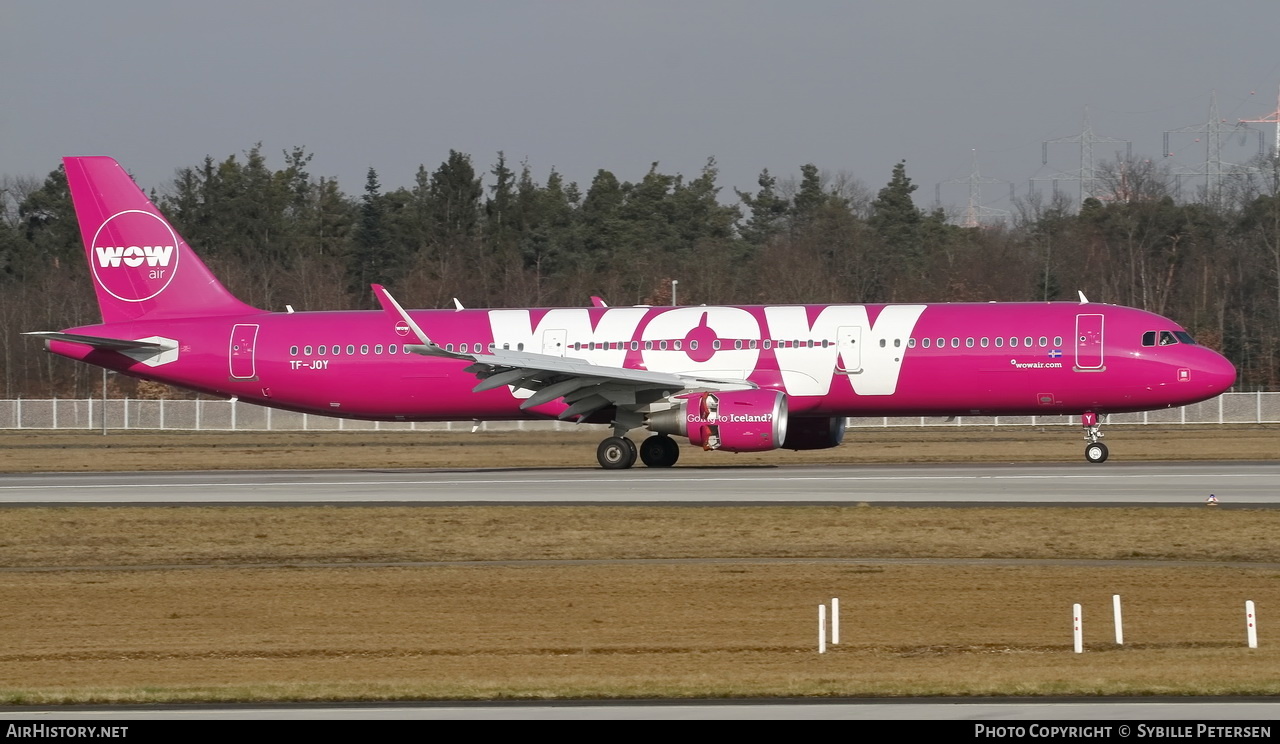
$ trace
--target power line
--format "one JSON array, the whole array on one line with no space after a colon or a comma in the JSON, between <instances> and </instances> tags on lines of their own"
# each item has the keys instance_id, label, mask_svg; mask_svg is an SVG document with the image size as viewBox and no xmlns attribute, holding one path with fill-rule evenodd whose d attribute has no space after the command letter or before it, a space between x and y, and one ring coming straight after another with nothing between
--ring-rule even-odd
<instances>
[{"instance_id":1,"label":"power line","mask_svg":"<svg viewBox=\"0 0 1280 744\"><path fill-rule=\"evenodd\" d=\"M1077 135L1044 141L1042 145L1042 165L1048 165L1048 145L1053 144L1080 143L1080 169L1073 171L1056 173L1050 176L1032 178L1031 181L1051 181L1057 190L1057 182L1075 180L1080 182L1080 198L1082 202L1088 198L1098 198L1098 179L1096 175L1093 148L1096 143L1126 143L1126 160L1131 158L1132 143L1128 140L1119 139L1098 135L1093 132L1089 116L1088 105L1084 110L1082 133Z\"/></svg>"},{"instance_id":2,"label":"power line","mask_svg":"<svg viewBox=\"0 0 1280 744\"><path fill-rule=\"evenodd\" d=\"M948 180L935 185L935 204L941 206L941 193L940 188L943 183L952 184L967 184L969 194L968 205L964 212L959 226L972 228L979 227L983 218L994 218L1003 219L1012 215L1009 211L984 207L981 203L981 184L998 184L1007 182L999 179L982 177L980 173L975 148L972 152L973 164L971 174L966 178ZM1013 186L1010 182L1010 201L1013 201Z\"/></svg>"}]
</instances>

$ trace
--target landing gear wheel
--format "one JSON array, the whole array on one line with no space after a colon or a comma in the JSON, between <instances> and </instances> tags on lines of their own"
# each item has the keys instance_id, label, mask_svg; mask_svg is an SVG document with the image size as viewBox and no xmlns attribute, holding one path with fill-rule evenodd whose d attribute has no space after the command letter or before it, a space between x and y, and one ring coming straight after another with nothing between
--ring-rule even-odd
<instances>
[{"instance_id":1,"label":"landing gear wheel","mask_svg":"<svg viewBox=\"0 0 1280 744\"><path fill-rule=\"evenodd\" d=\"M627 469L633 465L637 457L637 448L634 442L624 437L610 437L603 440L597 448L597 458L600 465L606 469Z\"/></svg>"},{"instance_id":2,"label":"landing gear wheel","mask_svg":"<svg viewBox=\"0 0 1280 744\"><path fill-rule=\"evenodd\" d=\"M656 435L643 440L639 447L639 457L647 467L671 467L676 463L679 457L679 445L671 437L663 435Z\"/></svg>"},{"instance_id":3,"label":"landing gear wheel","mask_svg":"<svg viewBox=\"0 0 1280 744\"><path fill-rule=\"evenodd\" d=\"M1106 461L1109 454L1107 446L1099 442L1086 444L1085 453L1086 460L1092 463L1101 463Z\"/></svg>"}]
</instances>

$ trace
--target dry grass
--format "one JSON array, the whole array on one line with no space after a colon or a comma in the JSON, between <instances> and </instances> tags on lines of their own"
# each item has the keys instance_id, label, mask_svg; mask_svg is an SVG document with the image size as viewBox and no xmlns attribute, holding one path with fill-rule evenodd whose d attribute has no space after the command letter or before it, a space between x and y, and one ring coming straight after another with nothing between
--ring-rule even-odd
<instances>
[{"instance_id":1,"label":"dry grass","mask_svg":"<svg viewBox=\"0 0 1280 744\"><path fill-rule=\"evenodd\" d=\"M1265 639L1258 650L1244 648L1243 599L1276 607L1280 575L1275 569L957 566L850 564L747 564L402 567L374 569L224 569L5 574L0 581L6 605L0 687L7 702L69 700L155 701L235 694L259 699L604 697L842 695L1280 694L1276 647ZM842 643L825 655L816 654L816 606L833 596L842 598ZM1112 644L1109 607L1113 592L1126 598L1127 647ZM1088 652L1071 654L1070 603L1084 603Z\"/></svg>"},{"instance_id":2,"label":"dry grass","mask_svg":"<svg viewBox=\"0 0 1280 744\"><path fill-rule=\"evenodd\" d=\"M1280 695L1280 653L1269 612L1280 605L1280 511L1192 506L1186 508L592 507L81 507L0 509L0 703L270 700L919 695ZM1 438L0 470L33 453L50 470L100 469L106 454L181 464L217 456L304 468L311 456L335 466L384 467L403 457L511 465L534 449L551 460L583 458L582 440L564 448L516 447L380 441L363 446L346 433L308 441L290 435L275 441L174 436L112 439L112 449L82 450L75 440ZM1279 449L1275 429L1223 430L1224 440L1182 428L1166 436L1119 429L1108 440L1118 458L1156 441L1164 452L1270 460ZM992 457L989 443L934 440L935 432L873 432L880 438L833 451L844 461L883 457ZM1044 447L1079 457L1074 431L1019 432L996 448L1011 461ZM834 596L842 600L842 644L816 654L816 607ZM1254 599L1260 613L1260 649L1246 649L1243 602ZM1087 653L1071 653L1070 605L1083 603ZM1112 643L1111 595L1124 597L1126 646Z\"/></svg>"},{"instance_id":3,"label":"dry grass","mask_svg":"<svg viewBox=\"0 0 1280 744\"><path fill-rule=\"evenodd\" d=\"M188 566L330 566L471 561L627 561L681 559L993 559L1271 563L1280 567L1280 511L1205 507L1198 504L1187 508L977 508L806 506L797 507L491 506L368 507L364 506L294 507L55 507L4 510L0 550L0 566L11 568L177 567Z\"/></svg>"},{"instance_id":4,"label":"dry grass","mask_svg":"<svg viewBox=\"0 0 1280 744\"><path fill-rule=\"evenodd\" d=\"M0 657L0 702L288 699L691 697L803 695L1278 694L1277 655L1265 634L1261 650L1244 649L1243 601L1280 607L1280 565L1272 542L1280 515L1271 510L1175 509L954 509L814 506L734 508L563 507L35 508L6 511L0 575L0 630L8 645ZM844 641L823 657L816 654L816 605L841 597ZM1070 604L1085 604L1089 653L1070 653ZM1110 601L1116 592L1125 598L1128 646L1111 644Z\"/></svg>"}]
</instances>

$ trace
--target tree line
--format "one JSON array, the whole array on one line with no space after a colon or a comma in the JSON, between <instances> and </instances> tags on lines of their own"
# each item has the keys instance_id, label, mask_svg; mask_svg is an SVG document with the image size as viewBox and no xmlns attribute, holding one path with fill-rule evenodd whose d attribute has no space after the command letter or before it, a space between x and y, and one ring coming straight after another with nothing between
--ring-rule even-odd
<instances>
[{"instance_id":1,"label":"tree line","mask_svg":"<svg viewBox=\"0 0 1280 744\"><path fill-rule=\"evenodd\" d=\"M1276 388L1280 377L1280 158L1265 155L1189 200L1176 199L1176 176L1149 161L1120 158L1097 171L1105 197L1076 202L1064 194L1033 192L1016 201L1011 219L979 227L959 227L942 210L917 208L904 161L895 165L885 186L873 191L847 174L831 175L808 163L783 180L764 169L755 189L722 195L714 159L693 178L663 172L656 162L638 182L623 181L601 169L584 189L553 171L539 181L527 163L513 164L500 152L482 173L468 154L453 151L433 171L419 165L412 185L385 191L372 167L359 195L347 195L336 180L310 174L311 153L300 147L282 153L283 168L271 168L260 147L183 168L151 197L231 291L249 304L273 310L377 308L368 284L383 283L409 307L452 307L456 297L468 307L582 306L597 294L613 305L670 303L672 280L678 280L680 304L700 304L1074 300L1082 290L1090 300L1139 307L1173 318L1205 344L1223 352L1240 368L1240 389ZM19 333L95 323L99 317L62 167L42 180L0 175L0 397L82 397L99 391L96 370L42 352L40 343ZM127 395L130 381L114 382Z\"/></svg>"}]
</instances>

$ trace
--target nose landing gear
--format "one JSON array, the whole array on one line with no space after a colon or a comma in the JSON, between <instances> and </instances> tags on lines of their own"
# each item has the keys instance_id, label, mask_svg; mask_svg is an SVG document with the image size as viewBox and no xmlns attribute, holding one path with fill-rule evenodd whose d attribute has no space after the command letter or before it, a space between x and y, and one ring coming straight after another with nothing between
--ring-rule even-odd
<instances>
[{"instance_id":1,"label":"nose landing gear","mask_svg":"<svg viewBox=\"0 0 1280 744\"><path fill-rule=\"evenodd\" d=\"M1105 462L1109 455L1108 447L1100 441L1103 435L1100 430L1100 424L1098 414L1090 411L1082 413L1081 422L1084 429L1084 437L1087 443L1085 449L1085 460L1095 464Z\"/></svg>"}]
</instances>

